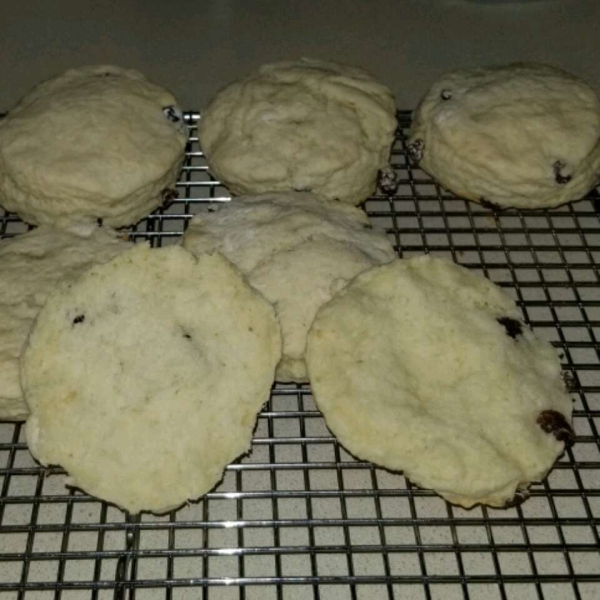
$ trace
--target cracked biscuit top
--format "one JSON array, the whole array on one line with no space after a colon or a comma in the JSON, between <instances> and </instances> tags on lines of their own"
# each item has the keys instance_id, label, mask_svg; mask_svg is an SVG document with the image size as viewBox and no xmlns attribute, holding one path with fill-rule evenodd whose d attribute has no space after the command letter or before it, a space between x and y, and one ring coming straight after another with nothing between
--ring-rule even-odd
<instances>
[{"instance_id":1,"label":"cracked biscuit top","mask_svg":"<svg viewBox=\"0 0 600 600\"><path fill-rule=\"evenodd\" d=\"M36 86L0 122L0 206L18 213L27 223L65 226L102 220L105 225L120 227L135 223L162 203L177 181L188 136L182 113L171 93L146 79L139 71L108 65L92 65L67 71Z\"/></svg>"},{"instance_id":2,"label":"cracked biscuit top","mask_svg":"<svg viewBox=\"0 0 600 600\"><path fill-rule=\"evenodd\" d=\"M281 190L311 191L331 199L359 205L376 190L378 172L387 166L392 142L397 125L394 99L389 89L361 69L323 61L303 59L299 61L285 61L263 66L256 72L227 86L216 95L202 115L199 127L200 144L213 174L235 194L252 194Z\"/></svg>"}]
</instances>

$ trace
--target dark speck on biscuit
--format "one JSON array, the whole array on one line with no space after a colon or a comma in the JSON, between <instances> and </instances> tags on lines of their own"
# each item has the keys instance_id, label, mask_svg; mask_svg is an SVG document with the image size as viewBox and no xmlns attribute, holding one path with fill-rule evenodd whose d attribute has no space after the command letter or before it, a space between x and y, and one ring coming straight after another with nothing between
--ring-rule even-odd
<instances>
[{"instance_id":1,"label":"dark speck on biscuit","mask_svg":"<svg viewBox=\"0 0 600 600\"><path fill-rule=\"evenodd\" d=\"M418 139L408 145L407 148L410 158L417 162L422 159L425 146L423 139Z\"/></svg>"},{"instance_id":2,"label":"dark speck on biscuit","mask_svg":"<svg viewBox=\"0 0 600 600\"><path fill-rule=\"evenodd\" d=\"M173 106L168 106L163 108L163 112L166 117L171 121L175 123L179 122L181 119L176 110Z\"/></svg>"},{"instance_id":3,"label":"dark speck on biscuit","mask_svg":"<svg viewBox=\"0 0 600 600\"><path fill-rule=\"evenodd\" d=\"M179 197L179 193L177 190L169 188L164 188L161 192L162 197L163 201L163 205L166 206L172 202Z\"/></svg>"},{"instance_id":4,"label":"dark speck on biscuit","mask_svg":"<svg viewBox=\"0 0 600 600\"><path fill-rule=\"evenodd\" d=\"M552 434L557 440L562 441L568 446L572 445L574 441L574 432L571 426L566 419L560 412L553 410L546 410L541 412L537 419L537 424L541 427L544 432Z\"/></svg>"},{"instance_id":5,"label":"dark speck on biscuit","mask_svg":"<svg viewBox=\"0 0 600 600\"><path fill-rule=\"evenodd\" d=\"M521 505L524 501L528 499L530 495L529 491L526 489L521 490L517 490L512 498L508 500L504 503L504 508L512 508Z\"/></svg>"},{"instance_id":6,"label":"dark speck on biscuit","mask_svg":"<svg viewBox=\"0 0 600 600\"><path fill-rule=\"evenodd\" d=\"M72 322L73 324L74 325L83 323L85 320L85 316L84 314L80 314L75 317Z\"/></svg>"},{"instance_id":7,"label":"dark speck on biscuit","mask_svg":"<svg viewBox=\"0 0 600 600\"><path fill-rule=\"evenodd\" d=\"M561 171L565 168L566 164L561 161L556 161L553 165L554 176L556 183L562 185L568 183L572 179L571 175L562 175Z\"/></svg>"},{"instance_id":8,"label":"dark speck on biscuit","mask_svg":"<svg viewBox=\"0 0 600 600\"><path fill-rule=\"evenodd\" d=\"M479 198L479 203L486 208L490 209L491 210L498 211L503 210L501 206L488 200L483 197Z\"/></svg>"},{"instance_id":9,"label":"dark speck on biscuit","mask_svg":"<svg viewBox=\"0 0 600 600\"><path fill-rule=\"evenodd\" d=\"M388 166L388 167L381 169L378 174L378 186L380 190L384 193L388 195L394 195L397 191L399 186L399 182L398 177L396 173L392 168Z\"/></svg>"},{"instance_id":10,"label":"dark speck on biscuit","mask_svg":"<svg viewBox=\"0 0 600 600\"><path fill-rule=\"evenodd\" d=\"M514 339L523 332L522 325L518 320L508 317L497 318L498 323L504 326L506 334L510 337Z\"/></svg>"},{"instance_id":11,"label":"dark speck on biscuit","mask_svg":"<svg viewBox=\"0 0 600 600\"><path fill-rule=\"evenodd\" d=\"M563 371L561 375L567 391L570 392L576 389L576 382L573 373L570 371Z\"/></svg>"}]
</instances>

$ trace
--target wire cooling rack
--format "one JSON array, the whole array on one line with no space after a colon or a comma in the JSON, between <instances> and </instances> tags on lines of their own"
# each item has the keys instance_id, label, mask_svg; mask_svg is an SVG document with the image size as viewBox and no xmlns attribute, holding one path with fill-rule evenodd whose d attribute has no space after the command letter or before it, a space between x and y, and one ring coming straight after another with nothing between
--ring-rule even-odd
<instances>
[{"instance_id":1,"label":"wire cooling rack","mask_svg":"<svg viewBox=\"0 0 600 600\"><path fill-rule=\"evenodd\" d=\"M564 368L572 377L576 440L545 481L532 486L532 497L519 507L502 510L478 507L468 511L447 504L430 491L416 489L400 475L378 469L347 454L328 431L307 386L276 386L258 421L251 454L229 467L221 484L203 500L161 517L146 515L133 517L63 485L64 475L59 469L41 469L28 454L21 423L0 422L0 600L128 598L132 599L389 600L597 600L600 596L600 462L598 430L600 418L600 368L597 337L600 333L600 222L594 206L599 195L550 211L510 211L498 213L458 199L440 189L424 172L407 164L405 141L411 113L401 111L392 162L400 181L395 195L376 195L365 204L375 227L385 229L402 257L427 252L448 257L487 276L512 293L536 332L561 350ZM157 246L176 242L200 203L229 200L228 191L210 177L196 138L197 113L186 114L191 137L179 187L180 198L131 229L133 237ZM0 215L0 235L9 236L27 229L14 215Z\"/></svg>"}]
</instances>

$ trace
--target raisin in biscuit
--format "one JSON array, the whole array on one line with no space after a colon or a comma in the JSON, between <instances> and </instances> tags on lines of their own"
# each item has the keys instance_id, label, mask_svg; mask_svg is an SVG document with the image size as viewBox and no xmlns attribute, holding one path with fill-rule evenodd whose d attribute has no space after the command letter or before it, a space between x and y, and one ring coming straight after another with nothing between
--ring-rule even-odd
<instances>
[{"instance_id":1,"label":"raisin in biscuit","mask_svg":"<svg viewBox=\"0 0 600 600\"><path fill-rule=\"evenodd\" d=\"M115 232L106 228L90 227L80 227L71 231L53 229L46 225L35 230L0 242L0 419L22 419L27 416L28 410L22 395L19 379L19 357L34 320L47 297L60 283L73 281L91 266L107 262L132 246Z\"/></svg>"},{"instance_id":2,"label":"raisin in biscuit","mask_svg":"<svg viewBox=\"0 0 600 600\"><path fill-rule=\"evenodd\" d=\"M35 87L0 122L0 204L8 210L16 212L28 223L64 225L103 219L105 224L116 227L132 224L172 196L183 159L187 133L182 114L171 93L150 82L139 72L113 66L99 65L70 70Z\"/></svg>"},{"instance_id":3,"label":"raisin in biscuit","mask_svg":"<svg viewBox=\"0 0 600 600\"><path fill-rule=\"evenodd\" d=\"M208 209L193 218L184 236L183 246L196 254L216 249L237 265L248 278L250 284L258 290L275 306L283 334L283 356L278 366L276 376L279 381L306 381L306 369L304 361L306 335L318 308L330 299L335 291L365 269L394 259L396 255L384 233L373 231L365 212L338 202L329 201L312 193L280 192L253 196L242 196L216 209Z\"/></svg>"},{"instance_id":4,"label":"raisin in biscuit","mask_svg":"<svg viewBox=\"0 0 600 600\"><path fill-rule=\"evenodd\" d=\"M196 258L178 246L154 250L140 245L104 265L89 270L78 281L52 295L40 313L21 359L23 390L31 412L25 428L31 453L43 464L60 464L69 474L71 484L133 513L144 510L164 512L207 493L221 479L225 466L248 450L257 415L267 398L282 345L273 308L243 280L242 276L222 255L206 255Z\"/></svg>"},{"instance_id":5,"label":"raisin in biscuit","mask_svg":"<svg viewBox=\"0 0 600 600\"><path fill-rule=\"evenodd\" d=\"M504 66L456 71L446 74L430 88L415 112L410 138L409 151L413 159L445 187L458 195L494 208L534 208L553 207L582 197L600 181L600 100L585 82L569 74L549 66L534 64L517 63Z\"/></svg>"},{"instance_id":6,"label":"raisin in biscuit","mask_svg":"<svg viewBox=\"0 0 600 600\"><path fill-rule=\"evenodd\" d=\"M523 496L529 483L543 479L574 434L570 424L573 404L565 389L557 353L549 344L537 338L523 322L515 303L499 288L487 280L449 262L431 257L418 257L375 267L360 275L318 312L308 336L307 362L313 393L330 429L354 455L390 469L400 470L417 485L434 490L449 501L469 508L477 503L504 506Z\"/></svg>"},{"instance_id":7,"label":"raisin in biscuit","mask_svg":"<svg viewBox=\"0 0 600 600\"><path fill-rule=\"evenodd\" d=\"M304 59L299 61L284 61L264 66L244 79L234 82L219 92L203 113L199 127L200 142L212 172L235 194L251 194L279 190L313 191L326 197L358 205L375 191L378 171L386 167L396 127L395 104L390 90L361 69L322 61Z\"/></svg>"}]
</instances>

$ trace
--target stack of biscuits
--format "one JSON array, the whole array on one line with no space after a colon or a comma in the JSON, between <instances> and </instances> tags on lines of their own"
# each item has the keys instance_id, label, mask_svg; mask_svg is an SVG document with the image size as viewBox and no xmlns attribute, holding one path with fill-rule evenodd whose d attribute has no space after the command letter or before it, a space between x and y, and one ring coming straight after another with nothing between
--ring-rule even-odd
<instances>
[{"instance_id":1,"label":"stack of biscuits","mask_svg":"<svg viewBox=\"0 0 600 600\"><path fill-rule=\"evenodd\" d=\"M30 452L44 465L61 465L69 475L69 484L131 512L165 513L205 494L219 482L226 466L250 449L253 427L274 381L309 383L329 427L350 452L386 468L403 471L411 481L467 508L479 503L502 507L524 498L530 482L542 480L573 439L571 405L555 350L529 330L513 300L490 281L450 262L428 256L400 259L384 231L375 230L360 205L380 187L393 195L396 181L388 160L397 125L392 92L363 69L304 58L267 65L222 89L202 114L198 133L211 173L235 194L230 202L203 208L192 218L179 245L156 249L131 243L123 229L173 198L187 143L187 126L174 97L138 72L105 65L70 70L33 88L0 123L0 204L37 228L0 243L0 418L25 420ZM447 189L493 209L550 207L582 197L600 180L600 101L583 81L551 67L532 63L450 72L432 86L416 110L408 147L409 156Z\"/></svg>"}]
</instances>

